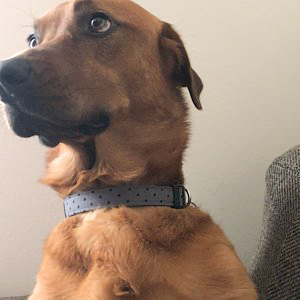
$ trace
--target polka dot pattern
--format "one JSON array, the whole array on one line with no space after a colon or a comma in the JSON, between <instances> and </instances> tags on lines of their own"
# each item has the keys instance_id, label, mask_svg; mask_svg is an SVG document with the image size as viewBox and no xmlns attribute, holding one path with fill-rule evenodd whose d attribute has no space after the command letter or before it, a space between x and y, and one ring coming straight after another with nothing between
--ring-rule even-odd
<instances>
[{"instance_id":1,"label":"polka dot pattern","mask_svg":"<svg viewBox=\"0 0 300 300\"><path fill-rule=\"evenodd\" d=\"M65 216L68 217L76 215L85 212L106 208L114 208L122 206L132 207L153 206L163 206L177 208L184 208L187 206L186 191L185 186L119 186L115 187L111 187L102 189L97 189L80 193L67 197L64 201Z\"/></svg>"}]
</instances>

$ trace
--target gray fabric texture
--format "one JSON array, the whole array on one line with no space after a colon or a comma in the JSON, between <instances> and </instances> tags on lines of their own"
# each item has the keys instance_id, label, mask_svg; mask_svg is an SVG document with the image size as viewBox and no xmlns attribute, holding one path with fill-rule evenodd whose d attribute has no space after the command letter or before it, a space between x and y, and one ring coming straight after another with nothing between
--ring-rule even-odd
<instances>
[{"instance_id":1,"label":"gray fabric texture","mask_svg":"<svg viewBox=\"0 0 300 300\"><path fill-rule=\"evenodd\" d=\"M267 188L266 192L264 212L263 227L261 238L256 255L252 263L250 270L251 277L257 286L261 299L266 300L300 300L300 146L297 146L275 160L268 169L266 177L266 184Z\"/></svg>"}]
</instances>

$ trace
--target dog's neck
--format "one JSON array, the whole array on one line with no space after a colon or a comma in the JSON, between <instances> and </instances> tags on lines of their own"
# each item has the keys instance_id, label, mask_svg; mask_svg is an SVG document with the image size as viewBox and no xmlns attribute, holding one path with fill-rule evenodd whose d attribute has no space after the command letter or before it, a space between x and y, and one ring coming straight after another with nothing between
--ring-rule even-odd
<instances>
[{"instance_id":1,"label":"dog's neck","mask_svg":"<svg viewBox=\"0 0 300 300\"><path fill-rule=\"evenodd\" d=\"M163 116L163 121L151 120L137 120L129 122L125 119L120 118L113 120L106 132L96 137L89 146L61 144L50 153L46 176L42 181L57 190L62 198L75 192L96 188L128 184L141 185L171 185L184 183L182 168L182 157L188 140L188 125L186 121L186 115L182 116L182 108L177 116L170 118Z\"/></svg>"}]
</instances>

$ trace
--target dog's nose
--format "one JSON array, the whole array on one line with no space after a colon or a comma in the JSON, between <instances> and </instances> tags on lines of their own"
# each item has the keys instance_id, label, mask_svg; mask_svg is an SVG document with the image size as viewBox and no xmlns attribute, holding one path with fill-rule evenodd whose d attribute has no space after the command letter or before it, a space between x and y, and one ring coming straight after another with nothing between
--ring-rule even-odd
<instances>
[{"instance_id":1,"label":"dog's nose","mask_svg":"<svg viewBox=\"0 0 300 300\"><path fill-rule=\"evenodd\" d=\"M5 86L15 86L20 85L28 80L32 71L32 69L31 65L29 61L21 58L14 58L16 59L5 60L7 61L0 62L0 83Z\"/></svg>"}]
</instances>

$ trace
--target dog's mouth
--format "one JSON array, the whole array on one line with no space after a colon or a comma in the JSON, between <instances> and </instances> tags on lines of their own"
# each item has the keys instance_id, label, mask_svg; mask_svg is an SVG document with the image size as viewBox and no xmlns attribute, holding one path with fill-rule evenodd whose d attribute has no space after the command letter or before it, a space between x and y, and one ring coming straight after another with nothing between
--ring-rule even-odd
<instances>
[{"instance_id":1,"label":"dog's mouth","mask_svg":"<svg viewBox=\"0 0 300 300\"><path fill-rule=\"evenodd\" d=\"M34 136L38 136L41 142L48 147L56 147L60 142L71 143L84 143L99 134L105 131L109 124L109 115L104 112L93 113L91 116L86 117L84 121L68 120L63 120L63 113L60 121L56 120L54 121L49 117L40 116L40 115L23 109L16 105L16 101L6 101L9 95L0 93L0 98L5 104L5 110L8 117L9 124L12 129L18 136L26 138Z\"/></svg>"},{"instance_id":2,"label":"dog's mouth","mask_svg":"<svg viewBox=\"0 0 300 300\"><path fill-rule=\"evenodd\" d=\"M70 127L62 127L55 125L49 124L50 127L54 125L52 133L49 134L45 133L45 134L37 132L35 135L38 135L41 143L49 147L54 147L61 142L70 143L70 142L74 143L79 143L81 144L86 142L91 139L97 135L103 133L108 126L109 122L108 117L102 114L98 116L98 120L80 124L76 126Z\"/></svg>"}]
</instances>

